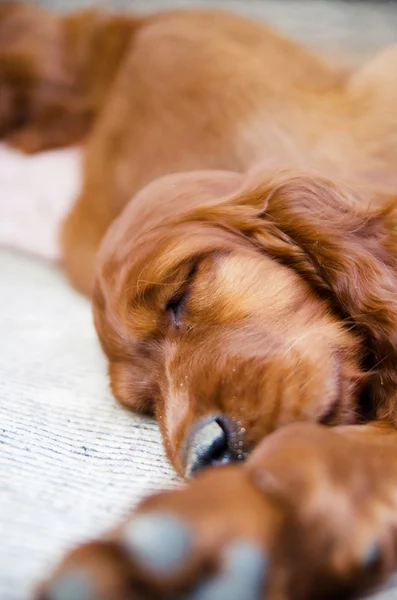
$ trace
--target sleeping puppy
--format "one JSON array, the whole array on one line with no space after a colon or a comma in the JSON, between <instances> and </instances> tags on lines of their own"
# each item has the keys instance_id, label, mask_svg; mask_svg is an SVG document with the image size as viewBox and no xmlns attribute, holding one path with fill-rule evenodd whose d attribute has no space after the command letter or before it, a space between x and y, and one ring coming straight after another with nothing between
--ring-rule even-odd
<instances>
[{"instance_id":1,"label":"sleeping puppy","mask_svg":"<svg viewBox=\"0 0 397 600\"><path fill-rule=\"evenodd\" d=\"M372 586L392 571L396 563L397 477L396 387L397 383L397 265L395 225L397 145L397 51L392 48L356 73L337 70L267 27L223 12L177 11L146 17L107 15L93 11L59 18L19 5L7 5L0 11L0 75L4 92L0 120L7 141L28 152L85 140L84 187L61 228L62 262L74 286L92 297L96 329L109 362L109 378L114 395L124 405L157 417L168 456L178 473L193 479L186 488L150 497L118 528L99 541L79 548L67 557L37 595L42 600L140 600L153 599L220 600L301 599L339 595Z\"/></svg>"}]
</instances>

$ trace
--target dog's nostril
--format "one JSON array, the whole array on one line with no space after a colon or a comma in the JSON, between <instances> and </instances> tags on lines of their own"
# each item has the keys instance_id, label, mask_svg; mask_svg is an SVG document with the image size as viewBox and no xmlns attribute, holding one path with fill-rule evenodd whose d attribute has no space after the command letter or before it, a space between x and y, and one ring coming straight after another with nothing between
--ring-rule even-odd
<instances>
[{"instance_id":1,"label":"dog's nostril","mask_svg":"<svg viewBox=\"0 0 397 600\"><path fill-rule=\"evenodd\" d=\"M221 415L215 415L199 422L190 436L188 442L185 473L186 477L190 477L196 472L208 466L212 466L224 464L241 459L241 450L237 442L236 428L233 423Z\"/></svg>"}]
</instances>

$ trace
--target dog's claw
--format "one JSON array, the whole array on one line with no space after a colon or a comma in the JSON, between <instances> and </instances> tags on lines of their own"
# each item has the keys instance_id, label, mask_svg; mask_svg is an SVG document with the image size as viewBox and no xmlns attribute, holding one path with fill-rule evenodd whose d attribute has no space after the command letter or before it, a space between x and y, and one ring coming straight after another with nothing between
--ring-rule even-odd
<instances>
[{"instance_id":1,"label":"dog's claw","mask_svg":"<svg viewBox=\"0 0 397 600\"><path fill-rule=\"evenodd\" d=\"M74 569L64 573L52 583L40 600L96 600L97 598L96 594L89 576L83 569Z\"/></svg>"},{"instance_id":2,"label":"dog's claw","mask_svg":"<svg viewBox=\"0 0 397 600\"><path fill-rule=\"evenodd\" d=\"M136 517L125 530L123 538L123 544L130 554L133 560L137 561L145 570L149 570L160 576L172 575L183 567L189 557L192 546L192 535L189 526L180 518L168 513L157 513L143 514Z\"/></svg>"},{"instance_id":3,"label":"dog's claw","mask_svg":"<svg viewBox=\"0 0 397 600\"><path fill-rule=\"evenodd\" d=\"M259 600L262 596L263 585L266 579L267 561L262 551L252 543L246 542L238 542L227 548L224 554L224 569L219 575L215 576L208 580L203 584L191 595L190 600L242 600Z\"/></svg>"}]
</instances>

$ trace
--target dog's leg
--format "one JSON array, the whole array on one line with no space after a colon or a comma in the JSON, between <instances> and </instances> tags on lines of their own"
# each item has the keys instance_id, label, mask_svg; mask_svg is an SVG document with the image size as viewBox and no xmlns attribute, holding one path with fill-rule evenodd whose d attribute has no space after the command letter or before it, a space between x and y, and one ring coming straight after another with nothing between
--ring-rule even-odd
<instances>
[{"instance_id":1,"label":"dog's leg","mask_svg":"<svg viewBox=\"0 0 397 600\"><path fill-rule=\"evenodd\" d=\"M302 599L318 597L341 597L344 593L365 589L377 583L396 567L397 544L397 431L385 424L375 423L364 426L351 426L332 429L310 424L295 424L280 430L263 441L244 466L221 467L204 472L184 489L156 495L143 502L137 511L117 530L101 541L83 546L68 556L39 595L40 600L87 598L94 600L135 600L142 599L219 600Z\"/></svg>"},{"instance_id":2,"label":"dog's leg","mask_svg":"<svg viewBox=\"0 0 397 600\"><path fill-rule=\"evenodd\" d=\"M59 239L59 230L62 221L72 205L81 187L81 150L75 148L45 152L29 157L1 143L0 148L0 246L9 247L53 261L58 261L61 255Z\"/></svg>"}]
</instances>

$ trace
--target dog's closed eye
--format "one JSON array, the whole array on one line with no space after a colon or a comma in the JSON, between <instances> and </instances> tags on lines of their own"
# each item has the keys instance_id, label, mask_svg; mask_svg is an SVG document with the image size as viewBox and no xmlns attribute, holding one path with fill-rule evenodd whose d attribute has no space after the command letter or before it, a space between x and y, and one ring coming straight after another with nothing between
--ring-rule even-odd
<instances>
[{"instance_id":1,"label":"dog's closed eye","mask_svg":"<svg viewBox=\"0 0 397 600\"><path fill-rule=\"evenodd\" d=\"M178 291L178 293L171 297L166 306L165 309L170 318L171 324L177 328L181 327L186 306L188 295L188 288L184 291Z\"/></svg>"},{"instance_id":2,"label":"dog's closed eye","mask_svg":"<svg viewBox=\"0 0 397 600\"><path fill-rule=\"evenodd\" d=\"M169 317L171 325L179 329L183 323L183 318L187 309L187 304L193 282L199 265L194 264L190 270L186 279L171 297L165 305L165 311Z\"/></svg>"}]
</instances>

